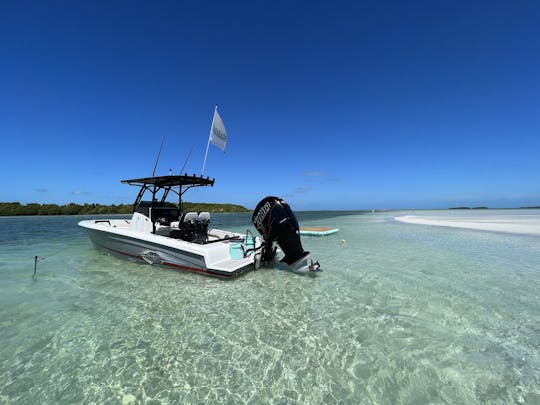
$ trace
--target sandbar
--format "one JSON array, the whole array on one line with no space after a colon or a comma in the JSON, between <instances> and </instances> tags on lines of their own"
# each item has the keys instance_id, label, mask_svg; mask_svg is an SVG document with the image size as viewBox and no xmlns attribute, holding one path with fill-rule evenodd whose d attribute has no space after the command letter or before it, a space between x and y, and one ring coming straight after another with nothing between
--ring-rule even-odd
<instances>
[{"instance_id":1,"label":"sandbar","mask_svg":"<svg viewBox=\"0 0 540 405\"><path fill-rule=\"evenodd\" d=\"M492 215L494 216L485 215L476 217L464 216L455 216L451 217L443 216L425 216L407 215L394 218L398 221L413 224L437 226L461 228L497 232L501 232L517 234L523 234L540 236L540 215Z\"/></svg>"}]
</instances>

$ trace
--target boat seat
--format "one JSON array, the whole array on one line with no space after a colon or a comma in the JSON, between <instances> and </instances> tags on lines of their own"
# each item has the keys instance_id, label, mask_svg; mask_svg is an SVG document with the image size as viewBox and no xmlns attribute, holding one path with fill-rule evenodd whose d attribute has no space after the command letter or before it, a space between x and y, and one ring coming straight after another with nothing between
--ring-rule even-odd
<instances>
[{"instance_id":1,"label":"boat seat","mask_svg":"<svg viewBox=\"0 0 540 405\"><path fill-rule=\"evenodd\" d=\"M194 224L196 223L198 219L198 215L197 212L187 212L184 216L182 220L182 221L184 224L189 223Z\"/></svg>"},{"instance_id":2,"label":"boat seat","mask_svg":"<svg viewBox=\"0 0 540 405\"><path fill-rule=\"evenodd\" d=\"M208 212L200 212L198 216L198 235L197 239L199 243L203 243L206 242L207 238L208 228L210 221L210 213Z\"/></svg>"},{"instance_id":3,"label":"boat seat","mask_svg":"<svg viewBox=\"0 0 540 405\"><path fill-rule=\"evenodd\" d=\"M181 222L181 239L187 241L191 242L195 241L197 237L198 225L198 212L188 212L183 215Z\"/></svg>"},{"instance_id":4,"label":"boat seat","mask_svg":"<svg viewBox=\"0 0 540 405\"><path fill-rule=\"evenodd\" d=\"M206 224L210 223L210 213L208 212L200 212L198 216L198 219L200 223L206 223Z\"/></svg>"}]
</instances>

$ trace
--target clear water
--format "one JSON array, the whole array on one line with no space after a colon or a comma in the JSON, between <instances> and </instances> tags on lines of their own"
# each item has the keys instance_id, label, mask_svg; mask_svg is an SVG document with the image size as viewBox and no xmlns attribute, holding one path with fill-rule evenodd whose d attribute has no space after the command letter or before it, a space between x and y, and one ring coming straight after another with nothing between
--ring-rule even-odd
<instances>
[{"instance_id":1,"label":"clear water","mask_svg":"<svg viewBox=\"0 0 540 405\"><path fill-rule=\"evenodd\" d=\"M94 250L83 230L75 225L83 217L0 217L0 403L232 403L326 404L339 403L414 404L425 403L540 403L540 238L536 237L404 224L392 220L399 213L367 214L357 213L314 212L297 214L301 225L340 227L340 233L324 237L303 237L304 247L318 257L326 271L318 278L303 277L281 270L259 269L231 282L117 259ZM214 225L242 232L249 224L249 214L213 215ZM32 278L35 254L46 258L38 263L37 278Z\"/></svg>"}]
</instances>

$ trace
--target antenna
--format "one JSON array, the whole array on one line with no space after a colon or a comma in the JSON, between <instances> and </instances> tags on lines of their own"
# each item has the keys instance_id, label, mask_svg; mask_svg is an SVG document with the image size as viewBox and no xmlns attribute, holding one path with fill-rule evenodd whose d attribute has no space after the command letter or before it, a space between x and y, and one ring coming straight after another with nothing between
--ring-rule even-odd
<instances>
[{"instance_id":1,"label":"antenna","mask_svg":"<svg viewBox=\"0 0 540 405\"><path fill-rule=\"evenodd\" d=\"M155 175L155 173L160 157L160 156L164 142L165 138L165 130L163 136L161 143L157 157L154 168L152 173L152 177L156 176Z\"/></svg>"},{"instance_id":2,"label":"antenna","mask_svg":"<svg viewBox=\"0 0 540 405\"><path fill-rule=\"evenodd\" d=\"M180 174L184 173L184 169L189 160L190 157L194 147L194 144L192 144L192 146L185 161L183 166L182 167L180 171Z\"/></svg>"}]
</instances>

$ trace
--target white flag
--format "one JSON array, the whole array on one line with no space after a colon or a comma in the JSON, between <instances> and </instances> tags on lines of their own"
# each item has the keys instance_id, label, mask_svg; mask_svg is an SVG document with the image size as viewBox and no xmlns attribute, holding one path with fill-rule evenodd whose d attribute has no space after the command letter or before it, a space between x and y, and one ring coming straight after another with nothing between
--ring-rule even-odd
<instances>
[{"instance_id":1,"label":"white flag","mask_svg":"<svg viewBox=\"0 0 540 405\"><path fill-rule=\"evenodd\" d=\"M225 152L227 137L226 131L223 123L218 113L216 108L213 119L210 134L210 142L219 148L224 152Z\"/></svg>"}]
</instances>

